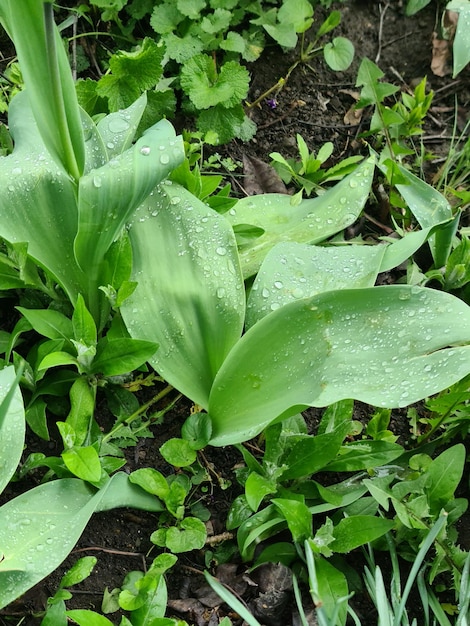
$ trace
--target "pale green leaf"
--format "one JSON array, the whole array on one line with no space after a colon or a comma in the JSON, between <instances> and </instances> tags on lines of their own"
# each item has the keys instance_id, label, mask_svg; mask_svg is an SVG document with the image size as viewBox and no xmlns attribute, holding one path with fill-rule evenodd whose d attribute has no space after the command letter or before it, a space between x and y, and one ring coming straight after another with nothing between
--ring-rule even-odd
<instances>
[{"instance_id":1,"label":"pale green leaf","mask_svg":"<svg viewBox=\"0 0 470 626\"><path fill-rule=\"evenodd\" d=\"M85 609L73 609L66 612L67 617L80 626L113 626L111 621L108 618L93 611Z\"/></svg>"},{"instance_id":2,"label":"pale green leaf","mask_svg":"<svg viewBox=\"0 0 470 626\"><path fill-rule=\"evenodd\" d=\"M452 0L446 5L446 9L450 11L455 11L459 13L458 21L453 43L453 77L455 78L466 66L470 61L470 3L465 0Z\"/></svg>"},{"instance_id":3,"label":"pale green leaf","mask_svg":"<svg viewBox=\"0 0 470 626\"><path fill-rule=\"evenodd\" d=\"M288 303L327 291L350 288L373 287L387 246L370 246L352 245L341 247L326 247L314 246L292 242L278 243L269 251L260 268L248 297L246 319L246 327L250 327L262 317Z\"/></svg>"},{"instance_id":4,"label":"pale green leaf","mask_svg":"<svg viewBox=\"0 0 470 626\"><path fill-rule=\"evenodd\" d=\"M77 262L93 276L98 274L103 257L131 215L159 182L167 176L169 172L181 162L184 154L181 139L176 138L173 127L165 119L148 130L135 145L100 168L92 171L80 180L78 201L79 209L79 225L74 247Z\"/></svg>"},{"instance_id":5,"label":"pale green leaf","mask_svg":"<svg viewBox=\"0 0 470 626\"><path fill-rule=\"evenodd\" d=\"M244 315L244 292L234 236L225 219L178 185L165 185L144 203L137 213L129 233L134 250L134 278L139 283L133 294L123 303L121 311L131 336L156 342L160 347L149 362L171 384L200 405L207 407L209 392L216 373L230 350L241 334Z\"/></svg>"},{"instance_id":6,"label":"pale green leaf","mask_svg":"<svg viewBox=\"0 0 470 626\"><path fill-rule=\"evenodd\" d=\"M209 399L209 413L213 421L213 445L225 445L250 439L277 417L292 415L305 406L326 406L343 399L354 398L370 404L385 407L406 406L451 385L470 372L470 347L462 345L470 341L470 308L460 300L443 292L410 286L390 286L358 290L331 291L286 305L264 317L251 328L234 347L218 372ZM386 375L387 385L382 384Z\"/></svg>"},{"instance_id":7,"label":"pale green leaf","mask_svg":"<svg viewBox=\"0 0 470 626\"><path fill-rule=\"evenodd\" d=\"M332 41L327 43L323 50L325 60L329 67L334 71L343 71L349 68L354 58L354 46L349 39L342 37L335 37Z\"/></svg>"},{"instance_id":8,"label":"pale green leaf","mask_svg":"<svg viewBox=\"0 0 470 626\"><path fill-rule=\"evenodd\" d=\"M88 446L86 447L75 447L67 450L62 453L62 458L66 466L72 474L88 482L97 483L101 477L101 466L98 454L93 446Z\"/></svg>"},{"instance_id":9,"label":"pale green leaf","mask_svg":"<svg viewBox=\"0 0 470 626\"><path fill-rule=\"evenodd\" d=\"M13 366L8 366L0 371L0 485L0 494L4 489L14 473L20 461L24 446L25 426L25 415L21 393L19 388L15 379L15 370ZM0 546L0 552L4 550Z\"/></svg>"},{"instance_id":10,"label":"pale green leaf","mask_svg":"<svg viewBox=\"0 0 470 626\"><path fill-rule=\"evenodd\" d=\"M290 197L282 194L263 194L242 199L225 215L232 225L243 224L250 224L264 229L264 233L249 246L245 246L239 251L244 276L248 277L256 273L269 250L277 243L285 241L295 241L299 243L319 243L353 223L360 214L368 197L374 171L374 158L368 158L357 169L319 197L303 200L297 207L290 204Z\"/></svg>"}]
</instances>

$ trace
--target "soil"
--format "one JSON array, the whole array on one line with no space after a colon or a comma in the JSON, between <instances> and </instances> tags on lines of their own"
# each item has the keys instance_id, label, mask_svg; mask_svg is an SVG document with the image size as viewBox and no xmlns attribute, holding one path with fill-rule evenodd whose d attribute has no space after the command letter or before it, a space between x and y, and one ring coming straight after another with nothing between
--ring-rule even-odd
<instances>
[{"instance_id":1,"label":"soil","mask_svg":"<svg viewBox=\"0 0 470 626\"><path fill-rule=\"evenodd\" d=\"M411 90L425 74L429 85L436 93L422 140L426 149L436 155L427 161L427 176L432 177L438 169L449 148L456 112L458 127L463 130L469 113L470 93L469 71L464 71L456 78L435 76L430 69L432 57L432 34L441 15L433 3L413 18L406 18L400 2L374 2L363 0L341 4L342 22L337 33L352 39L356 49L356 58L348 71L335 73L329 70L319 56L309 68L300 66L293 72L287 84L276 96L275 109L264 98L259 105L250 109L250 115L259 127L256 137L248 143L235 141L217 151L239 162L248 155L269 162L269 152L277 150L287 157L296 156L295 135L300 132L311 150L317 151L326 140L334 142L334 159L365 151L359 136L367 127L368 111L352 126L345 117L355 103L356 93L355 81L360 60L366 56L377 63L385 73L385 79L400 86L403 91ZM120 587L128 571L145 569L158 552L148 538L158 525L156 514L132 510L95 514L69 558L58 570L20 599L0 612L0 624L31 626L40 623L47 598L55 593L62 574L82 555L94 555L99 561L90 577L72 589L73 597L66 605L70 608L100 609L104 590ZM186 619L188 623L206 626L218 624L222 616L229 614L236 625L241 623L220 601L209 594L202 573L211 560L204 550L180 556L178 564L168 577L169 607L167 615ZM275 567L266 567L260 572L248 573L247 566L234 559L216 572L252 607L257 608L260 621L267 626L299 624L289 584L282 588L285 572ZM210 477L194 495L210 510L210 519L207 523L212 551L216 549L218 537L224 538L226 515L231 502L240 491L233 470L241 461L241 455L234 449L208 449L199 457ZM182 400L176 410L166 415L163 423L153 427L154 438L143 439L128 455L125 471L154 466L164 473L173 472L158 452L160 445L170 437L179 435L182 419L189 414L190 404ZM249 68L252 78L249 101L255 100L284 76L297 57L298 51L284 53L273 45ZM377 624L376 615L360 589L351 602L365 626ZM30 488L41 476L33 474L11 486L7 498ZM408 439L410 435L402 412L397 411L392 419L394 427L402 438ZM54 454L53 444L46 444L30 435L28 448ZM359 553L348 556L348 565L361 574L363 565ZM357 405L357 418L364 422L370 414L368 407ZM232 181L236 192L243 194L243 178L234 177ZM285 591L274 602L270 583ZM120 622L119 613L107 616L116 624ZM312 428L319 413L312 412ZM309 623L316 624L315 617L310 612ZM469 535L465 524L460 531ZM305 607L312 606L306 596ZM321 22L321 10L316 21ZM107 422L105 414L100 423ZM229 546L232 538L223 545Z\"/></svg>"}]
</instances>

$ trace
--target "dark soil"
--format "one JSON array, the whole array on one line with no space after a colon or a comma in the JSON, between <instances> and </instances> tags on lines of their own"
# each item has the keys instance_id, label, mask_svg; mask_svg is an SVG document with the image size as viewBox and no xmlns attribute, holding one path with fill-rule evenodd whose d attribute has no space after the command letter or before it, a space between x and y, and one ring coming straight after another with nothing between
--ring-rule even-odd
<instances>
[{"instance_id":1,"label":"dark soil","mask_svg":"<svg viewBox=\"0 0 470 626\"><path fill-rule=\"evenodd\" d=\"M247 154L268 162L270 152L277 150L287 157L296 156L295 135L300 132L311 150L317 150L326 140L335 143L334 160L365 150L358 136L367 128L367 111L355 127L345 121L345 116L354 103L355 81L360 61L365 55L379 64L388 81L399 85L404 90L410 90L427 74L429 86L436 94L423 138L423 145L436 156L428 162L428 177L436 172L448 149L458 102L458 123L460 129L468 117L470 97L469 74L467 70L455 80L434 76L430 70L432 49L431 38L439 14L434 4L412 18L405 17L400 2L379 3L363 0L340 5L343 18L339 31L355 43L356 59L348 72L332 73L319 56L314 62L313 70L299 66L292 74L287 84L276 96L277 106L272 109L265 100L249 111L258 126L256 138L246 144L236 141L218 151L239 161ZM91 576L73 590L73 599L66 604L70 608L88 608L100 611L103 592L121 586L124 577L130 570L144 570L158 553L148 538L158 525L156 514L132 510L119 510L94 516L73 552L61 568L19 600L0 612L0 624L27 626L40 623L47 598L55 592L61 576L81 555L95 555L98 562ZM199 626L216 624L230 610L208 593L202 573L207 565L205 551L180 555L178 564L168 577L169 599L168 615L182 618ZM231 502L239 492L233 470L242 457L233 449L208 449L200 459L211 479L195 494L212 513L208 526L213 552L217 545L217 537L225 532L226 515ZM247 566L236 561L217 572L251 606L269 604L259 621L268 626L297 624L292 593L288 589L274 611L268 582L273 576L278 589L284 572L267 568L260 573L247 574ZM163 424L153 427L154 439L144 439L128 456L125 471L154 466L166 474L175 470L163 461L158 451L161 444L170 437L179 435L182 419L189 414L190 405L182 402L175 414L167 413ZM283 53L278 47L272 45L250 69L252 81L249 97L251 103L284 76L296 58L296 52ZM352 601L364 626L377 624L376 614L360 590ZM402 439L410 439L404 411L394 413L393 425ZM11 487L15 494L32 487L31 481L40 479L34 475ZM349 556L348 563L361 576L363 564L358 553ZM51 454L53 450L44 448L45 444L32 438L30 443L33 448ZM367 407L358 406L357 418L365 422L368 417ZM243 179L233 178L234 190L243 194ZM120 620L118 614L107 615L116 625ZM305 607L312 606L307 597Z\"/></svg>"}]
</instances>

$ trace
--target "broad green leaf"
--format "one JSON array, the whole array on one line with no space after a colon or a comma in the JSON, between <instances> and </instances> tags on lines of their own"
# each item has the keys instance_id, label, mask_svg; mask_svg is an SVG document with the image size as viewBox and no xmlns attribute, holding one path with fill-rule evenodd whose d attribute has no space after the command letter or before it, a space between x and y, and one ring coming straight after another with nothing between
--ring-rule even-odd
<instances>
[{"instance_id":1,"label":"broad green leaf","mask_svg":"<svg viewBox=\"0 0 470 626\"><path fill-rule=\"evenodd\" d=\"M133 626L158 626L159 623L165 626L165 620L164 616L167 606L167 589L164 577L159 576L155 578L157 584L148 584L140 589L140 593L145 592L145 602L138 608L132 611L132 622Z\"/></svg>"},{"instance_id":2,"label":"broad green leaf","mask_svg":"<svg viewBox=\"0 0 470 626\"><path fill-rule=\"evenodd\" d=\"M91 370L93 373L102 374L106 376L112 376L121 375L132 371L150 359L155 352L158 346L148 341L128 338L116 339L109 339L105 338L98 345L96 356L92 364Z\"/></svg>"},{"instance_id":3,"label":"broad green leaf","mask_svg":"<svg viewBox=\"0 0 470 626\"><path fill-rule=\"evenodd\" d=\"M58 30L53 21L53 4L44 0L24 0L20 3L15 0L3 0L0 4L0 19L14 42L29 98L43 139L48 151L76 182L84 169L85 155L84 142L80 114L73 80L66 51Z\"/></svg>"},{"instance_id":4,"label":"broad green leaf","mask_svg":"<svg viewBox=\"0 0 470 626\"><path fill-rule=\"evenodd\" d=\"M66 466L72 474L88 482L95 483L99 482L101 475L101 466L97 451L93 446L88 446L86 447L74 447L63 452L61 456Z\"/></svg>"},{"instance_id":5,"label":"broad green leaf","mask_svg":"<svg viewBox=\"0 0 470 626\"><path fill-rule=\"evenodd\" d=\"M455 78L466 66L470 61L470 4L465 0L452 0L446 5L446 9L450 11L455 11L459 13L459 17L452 47L453 55L453 77Z\"/></svg>"},{"instance_id":6,"label":"broad green leaf","mask_svg":"<svg viewBox=\"0 0 470 626\"><path fill-rule=\"evenodd\" d=\"M73 243L78 217L74 187L65 171L53 161L46 150L33 117L26 92L20 92L12 101L9 108L9 126L15 142L15 148L11 155L0 158L0 235L11 243L28 242L28 254L42 267L50 271L74 302L79 292L85 293L86 277L73 261Z\"/></svg>"},{"instance_id":7,"label":"broad green leaf","mask_svg":"<svg viewBox=\"0 0 470 626\"><path fill-rule=\"evenodd\" d=\"M4 490L17 468L23 452L25 432L25 416L22 398L20 390L18 386L18 382L15 378L15 370L13 366L9 366L0 371L0 485L0 493ZM0 542L0 552L3 552L3 548Z\"/></svg>"},{"instance_id":8,"label":"broad green leaf","mask_svg":"<svg viewBox=\"0 0 470 626\"><path fill-rule=\"evenodd\" d=\"M358 515L342 519L334 528L333 534L335 539L330 545L333 552L346 553L366 543L371 542L385 534L394 527L395 523L393 520L387 520L376 516Z\"/></svg>"},{"instance_id":9,"label":"broad green leaf","mask_svg":"<svg viewBox=\"0 0 470 626\"><path fill-rule=\"evenodd\" d=\"M73 609L66 612L67 617L80 626L113 626L113 623L109 619L104 616L97 613L91 610L85 609Z\"/></svg>"},{"instance_id":10,"label":"broad green leaf","mask_svg":"<svg viewBox=\"0 0 470 626\"><path fill-rule=\"evenodd\" d=\"M241 248L240 257L244 276L248 277L256 273L269 250L279 242L291 241L314 244L322 241L347 227L357 219L368 197L374 171L375 160L371 157L358 166L355 171L319 197L303 200L297 207L290 204L290 197L282 194L263 194L242 199L225 215L233 226L240 224L249 224L263 229L264 233L252 243Z\"/></svg>"},{"instance_id":11,"label":"broad green leaf","mask_svg":"<svg viewBox=\"0 0 470 626\"><path fill-rule=\"evenodd\" d=\"M431 514L437 515L440 511L454 496L454 494L461 480L465 464L466 454L463 444L457 444L441 453L437 458L433 460L426 472L427 479L424 488L429 504Z\"/></svg>"},{"instance_id":12,"label":"broad green leaf","mask_svg":"<svg viewBox=\"0 0 470 626\"><path fill-rule=\"evenodd\" d=\"M137 485L130 483L129 475L123 472L118 472L112 476L110 480L101 491L101 499L97 506L96 511L105 511L116 508L135 508L147 511L156 512L163 512L165 508L159 499L154 496L147 493Z\"/></svg>"},{"instance_id":13,"label":"broad green leaf","mask_svg":"<svg viewBox=\"0 0 470 626\"><path fill-rule=\"evenodd\" d=\"M366 470L388 464L399 457L404 451L400 445L382 440L365 440L363 441L354 441L346 445L340 450L337 458L329 463L328 467L328 471L353 471Z\"/></svg>"},{"instance_id":14,"label":"broad green leaf","mask_svg":"<svg viewBox=\"0 0 470 626\"><path fill-rule=\"evenodd\" d=\"M183 424L181 432L182 438L186 440L192 449L197 450L206 447L210 439L212 426L209 416L205 413L192 413Z\"/></svg>"},{"instance_id":15,"label":"broad green leaf","mask_svg":"<svg viewBox=\"0 0 470 626\"><path fill-rule=\"evenodd\" d=\"M253 512L257 512L259 505L265 496L276 492L277 488L275 483L257 473L253 472L249 474L249 475L245 485L245 494L246 500Z\"/></svg>"},{"instance_id":16,"label":"broad green leaf","mask_svg":"<svg viewBox=\"0 0 470 626\"><path fill-rule=\"evenodd\" d=\"M147 130L134 146L117 156L103 166L80 178L78 199L79 215L78 230L74 245L74 251L79 266L96 274L106 252L136 208L141 204L159 182L163 180L173 168L181 162L184 153L181 138L176 138L174 130L169 122L164 120Z\"/></svg>"},{"instance_id":17,"label":"broad green leaf","mask_svg":"<svg viewBox=\"0 0 470 626\"><path fill-rule=\"evenodd\" d=\"M341 247L323 247L291 242L284 242L276 245L267 254L255 279L248 298L246 317L246 328L250 327L257 321L269 313L290 302L315 295L327 291L349 288L373 287L387 246L370 246L352 245Z\"/></svg>"},{"instance_id":18,"label":"broad green leaf","mask_svg":"<svg viewBox=\"0 0 470 626\"><path fill-rule=\"evenodd\" d=\"M200 520L193 517L185 517L180 523L178 527L171 527L167 529L166 536L166 547L175 554L196 549L200 549L204 546L207 534L205 524Z\"/></svg>"},{"instance_id":19,"label":"broad green leaf","mask_svg":"<svg viewBox=\"0 0 470 626\"><path fill-rule=\"evenodd\" d=\"M102 495L98 492L93 497L93 491L78 479L63 479L41 485L8 502L0 508L0 543L4 557L0 564L0 607L6 606L59 566L76 543Z\"/></svg>"},{"instance_id":20,"label":"broad green leaf","mask_svg":"<svg viewBox=\"0 0 470 626\"><path fill-rule=\"evenodd\" d=\"M277 18L280 23L288 24L293 28L295 32L300 33L305 32L313 24L313 5L307 0L283 0L282 4L277 13Z\"/></svg>"},{"instance_id":21,"label":"broad green leaf","mask_svg":"<svg viewBox=\"0 0 470 626\"><path fill-rule=\"evenodd\" d=\"M317 32L316 36L321 37L329 32L335 28L340 24L341 18L341 12L337 10L332 10L328 16L321 25Z\"/></svg>"},{"instance_id":22,"label":"broad green leaf","mask_svg":"<svg viewBox=\"0 0 470 626\"><path fill-rule=\"evenodd\" d=\"M285 305L261 319L238 341L218 371L210 396L208 410L213 422L212 445L225 445L250 439L276 418L295 414L304 406L326 406L343 399L354 398L373 405L391 408L405 406L446 388L470 373L470 347L465 345L470 339L470 308L460 300L448 294L424 288L398 285L359 290L332 291Z\"/></svg>"},{"instance_id":23,"label":"broad green leaf","mask_svg":"<svg viewBox=\"0 0 470 626\"><path fill-rule=\"evenodd\" d=\"M449 223L453 216L451 207L446 198L435 189L402 166L398 165L400 173L408 184L396 184L397 188L420 225L424 229L448 222L448 230L444 228L438 230L430 239L430 245L436 267L444 266L451 249L452 239L458 226L458 220Z\"/></svg>"},{"instance_id":24,"label":"broad green leaf","mask_svg":"<svg viewBox=\"0 0 470 626\"><path fill-rule=\"evenodd\" d=\"M244 291L233 232L226 220L178 185L163 185L159 192L149 197L137 212L129 233L133 247L134 265L133 277L138 283L136 290L122 305L121 311L131 336L158 343L159 348L149 362L169 383L203 407L207 407L209 392L218 369L242 332L244 313Z\"/></svg>"},{"instance_id":25,"label":"broad green leaf","mask_svg":"<svg viewBox=\"0 0 470 626\"><path fill-rule=\"evenodd\" d=\"M406 6L406 15L409 16L413 15L428 5L431 1L432 0L408 0Z\"/></svg>"},{"instance_id":26,"label":"broad green leaf","mask_svg":"<svg viewBox=\"0 0 470 626\"><path fill-rule=\"evenodd\" d=\"M303 542L303 541L312 536L312 515L307 506L302 502L284 498L277 498L272 500L272 502L285 518L289 529L292 534L293 539L295 543Z\"/></svg>"},{"instance_id":27,"label":"broad green leaf","mask_svg":"<svg viewBox=\"0 0 470 626\"><path fill-rule=\"evenodd\" d=\"M60 312L50 309L27 309L23 307L16 307L30 323L34 330L40 334L50 339L64 339L68 341L73 337L73 330L72 321Z\"/></svg>"},{"instance_id":28,"label":"broad green leaf","mask_svg":"<svg viewBox=\"0 0 470 626\"><path fill-rule=\"evenodd\" d=\"M344 439L351 429L350 421L346 421L339 425L334 431L315 436L307 435L303 437L293 445L288 454L283 459L283 463L288 467L282 475L283 479L299 478L305 476L315 473L326 467L331 460L334 459L339 450Z\"/></svg>"},{"instance_id":29,"label":"broad green leaf","mask_svg":"<svg viewBox=\"0 0 470 626\"><path fill-rule=\"evenodd\" d=\"M181 87L197 109L206 109L221 103L225 107L234 107L247 96L249 84L249 75L247 70L235 61L229 61L222 65L217 73L212 57L205 54L199 54L188 60L182 67L180 75Z\"/></svg>"},{"instance_id":30,"label":"broad green leaf","mask_svg":"<svg viewBox=\"0 0 470 626\"><path fill-rule=\"evenodd\" d=\"M130 483L138 485L148 493L155 495L164 500L165 500L169 493L169 486L164 476L159 471L152 468L144 468L133 471L129 476Z\"/></svg>"},{"instance_id":31,"label":"broad green leaf","mask_svg":"<svg viewBox=\"0 0 470 626\"><path fill-rule=\"evenodd\" d=\"M189 442L183 439L176 438L172 438L163 443L160 448L160 452L166 461L170 464L176 467L186 467L193 464L197 457L196 451L191 447Z\"/></svg>"},{"instance_id":32,"label":"broad green leaf","mask_svg":"<svg viewBox=\"0 0 470 626\"><path fill-rule=\"evenodd\" d=\"M354 58L354 46L350 40L344 37L334 37L331 42L326 43L323 49L324 57L327 64L333 71L343 71L349 68Z\"/></svg>"}]
</instances>

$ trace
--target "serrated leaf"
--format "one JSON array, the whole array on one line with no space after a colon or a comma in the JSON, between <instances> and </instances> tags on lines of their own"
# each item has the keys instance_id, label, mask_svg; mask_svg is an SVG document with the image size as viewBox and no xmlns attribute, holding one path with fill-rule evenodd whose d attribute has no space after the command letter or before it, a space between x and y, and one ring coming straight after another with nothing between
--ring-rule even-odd
<instances>
[{"instance_id":1,"label":"serrated leaf","mask_svg":"<svg viewBox=\"0 0 470 626\"><path fill-rule=\"evenodd\" d=\"M167 0L154 7L150 20L150 23L153 29L159 34L163 35L175 31L179 23L184 20L184 15L178 10L176 2L172 0Z\"/></svg>"},{"instance_id":2,"label":"serrated leaf","mask_svg":"<svg viewBox=\"0 0 470 626\"><path fill-rule=\"evenodd\" d=\"M205 110L201 111L197 120L197 126L198 130L206 135L206 143L213 145L218 145L226 143L235 137L240 137L241 132L245 118L243 108L240 104L231 108L227 108L220 104ZM212 135L213 139L208 139L209 133Z\"/></svg>"},{"instance_id":3,"label":"serrated leaf","mask_svg":"<svg viewBox=\"0 0 470 626\"><path fill-rule=\"evenodd\" d=\"M146 90L156 85L162 74L162 62L164 54L164 48L157 45L151 38L145 38L137 50L133 52L118 51L110 59L110 67L111 73L104 76L97 82L97 95L108 98L110 110L115 111L128 107Z\"/></svg>"},{"instance_id":4,"label":"serrated leaf","mask_svg":"<svg viewBox=\"0 0 470 626\"><path fill-rule=\"evenodd\" d=\"M179 12L192 20L198 20L200 16L200 12L206 7L206 0L176 0L176 4Z\"/></svg>"},{"instance_id":5,"label":"serrated leaf","mask_svg":"<svg viewBox=\"0 0 470 626\"><path fill-rule=\"evenodd\" d=\"M184 36L180 36L172 32L162 35L163 42L164 40L167 55L179 64L183 64L194 56L202 52L204 48L203 43L199 38L187 32Z\"/></svg>"},{"instance_id":6,"label":"serrated leaf","mask_svg":"<svg viewBox=\"0 0 470 626\"><path fill-rule=\"evenodd\" d=\"M220 104L228 108L236 106L247 96L249 85L249 72L236 61L229 61L222 65L218 74L213 59L208 55L200 54L187 61L182 67L180 80L182 89L187 93L192 103L199 109L205 109Z\"/></svg>"},{"instance_id":7,"label":"serrated leaf","mask_svg":"<svg viewBox=\"0 0 470 626\"><path fill-rule=\"evenodd\" d=\"M217 8L213 13L205 16L201 21L201 27L204 32L211 34L217 34L226 30L229 26L231 22L232 18L232 13L229 11L221 8Z\"/></svg>"}]
</instances>

